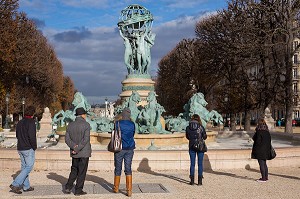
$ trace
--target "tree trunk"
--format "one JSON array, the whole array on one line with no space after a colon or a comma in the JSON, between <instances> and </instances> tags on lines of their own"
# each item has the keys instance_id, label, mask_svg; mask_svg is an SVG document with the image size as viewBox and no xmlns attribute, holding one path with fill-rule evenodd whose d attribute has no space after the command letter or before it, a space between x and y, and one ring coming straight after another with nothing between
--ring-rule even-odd
<instances>
[{"instance_id":1,"label":"tree trunk","mask_svg":"<svg viewBox=\"0 0 300 199\"><path fill-rule=\"evenodd\" d=\"M244 130L246 131L250 131L251 123L250 124L251 116L249 110L246 110L245 113L245 119Z\"/></svg>"},{"instance_id":2,"label":"tree trunk","mask_svg":"<svg viewBox=\"0 0 300 199\"><path fill-rule=\"evenodd\" d=\"M293 65L292 61L293 53L293 47L294 35L292 30L294 21L294 19L290 18L289 17L289 21L287 23L287 29L289 32L288 41L286 49L285 62L286 69L285 88L286 97L285 104L286 111L285 120L285 132L288 133L293 133L292 123L293 105L293 98L292 79L292 71ZM289 9L291 9L290 6Z\"/></svg>"},{"instance_id":3,"label":"tree trunk","mask_svg":"<svg viewBox=\"0 0 300 199\"><path fill-rule=\"evenodd\" d=\"M230 117L230 125L231 131L236 131L236 121L235 114L231 114Z\"/></svg>"}]
</instances>

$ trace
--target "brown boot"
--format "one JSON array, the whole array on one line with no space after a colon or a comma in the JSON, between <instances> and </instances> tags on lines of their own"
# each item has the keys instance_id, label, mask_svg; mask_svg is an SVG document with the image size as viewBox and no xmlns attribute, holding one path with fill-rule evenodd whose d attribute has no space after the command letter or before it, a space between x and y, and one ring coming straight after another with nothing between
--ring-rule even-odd
<instances>
[{"instance_id":1,"label":"brown boot","mask_svg":"<svg viewBox=\"0 0 300 199\"><path fill-rule=\"evenodd\" d=\"M126 184L127 196L130 197L131 197L132 193L132 175L126 175Z\"/></svg>"},{"instance_id":2,"label":"brown boot","mask_svg":"<svg viewBox=\"0 0 300 199\"><path fill-rule=\"evenodd\" d=\"M114 176L114 184L113 191L114 193L118 193L119 191L120 177L121 176Z\"/></svg>"}]
</instances>

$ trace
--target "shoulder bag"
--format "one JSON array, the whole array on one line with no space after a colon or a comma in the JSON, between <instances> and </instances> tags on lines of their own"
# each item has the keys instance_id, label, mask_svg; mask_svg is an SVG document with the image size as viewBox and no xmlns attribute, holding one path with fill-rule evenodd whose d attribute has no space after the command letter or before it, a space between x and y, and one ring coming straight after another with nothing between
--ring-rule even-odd
<instances>
[{"instance_id":1,"label":"shoulder bag","mask_svg":"<svg viewBox=\"0 0 300 199\"><path fill-rule=\"evenodd\" d=\"M276 156L276 154L275 150L271 144L270 155L270 160L274 159Z\"/></svg>"},{"instance_id":2,"label":"shoulder bag","mask_svg":"<svg viewBox=\"0 0 300 199\"><path fill-rule=\"evenodd\" d=\"M201 129L199 128L201 128L200 126L197 130L198 136L197 141L192 145L192 149L198 152L207 152L207 147L205 142L201 134Z\"/></svg>"},{"instance_id":3,"label":"shoulder bag","mask_svg":"<svg viewBox=\"0 0 300 199\"><path fill-rule=\"evenodd\" d=\"M115 127L113 131L111 133L111 139L109 143L107 149L109 150L107 151L114 152L118 152L122 150L122 141L121 137L120 122L118 122L118 129L116 128L116 124L115 122Z\"/></svg>"}]
</instances>

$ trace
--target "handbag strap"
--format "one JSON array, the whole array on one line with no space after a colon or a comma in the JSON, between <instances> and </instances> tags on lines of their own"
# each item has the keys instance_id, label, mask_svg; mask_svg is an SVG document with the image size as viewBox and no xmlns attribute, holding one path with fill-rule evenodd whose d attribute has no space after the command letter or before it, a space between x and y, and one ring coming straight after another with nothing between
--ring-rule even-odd
<instances>
[{"instance_id":1,"label":"handbag strap","mask_svg":"<svg viewBox=\"0 0 300 199\"><path fill-rule=\"evenodd\" d=\"M118 121L118 128L117 133L119 138L121 138L121 132L120 125L120 121Z\"/></svg>"},{"instance_id":2,"label":"handbag strap","mask_svg":"<svg viewBox=\"0 0 300 199\"><path fill-rule=\"evenodd\" d=\"M118 130L121 134L120 125L120 121L118 121Z\"/></svg>"}]
</instances>

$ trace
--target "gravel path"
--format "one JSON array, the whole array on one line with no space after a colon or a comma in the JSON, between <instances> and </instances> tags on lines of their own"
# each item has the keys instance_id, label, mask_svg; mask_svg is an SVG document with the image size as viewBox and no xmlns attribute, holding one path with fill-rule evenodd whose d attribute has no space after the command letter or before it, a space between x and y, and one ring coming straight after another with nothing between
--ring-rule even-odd
<instances>
[{"instance_id":1,"label":"gravel path","mask_svg":"<svg viewBox=\"0 0 300 199\"><path fill-rule=\"evenodd\" d=\"M265 183L259 183L254 181L260 177L259 170L251 168L247 170L243 169L229 170L207 171L204 172L203 186L189 185L188 171L184 171L180 170L176 171L158 172L145 173L141 172L133 172L133 186L147 186L151 187L155 184L160 184L168 191L161 193L142 193L134 189L132 198L141 198L145 199L156 198L195 198L216 199L220 198L241 199L255 199L259 198L266 199L270 198L275 199L295 199L300 197L300 167L295 168L269 168L269 181ZM32 194L32 196L26 196L26 193L19 195L9 192L9 186L16 172L8 170L2 170L0 182L0 198L79 198L73 195L65 195L59 190L55 195L49 195L50 190L54 187L59 187L67 181L68 173L61 171L33 171L30 176L31 184L37 188ZM85 189L93 185L100 185L106 189L103 193L93 194L90 193L80 198L128 198L124 195L125 187L125 178L123 173L121 179L121 193L115 194L110 192L109 187L111 187L113 182L113 172L95 171L88 171L86 180ZM38 188L47 186L41 194Z\"/></svg>"}]
</instances>

